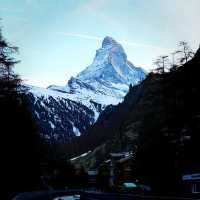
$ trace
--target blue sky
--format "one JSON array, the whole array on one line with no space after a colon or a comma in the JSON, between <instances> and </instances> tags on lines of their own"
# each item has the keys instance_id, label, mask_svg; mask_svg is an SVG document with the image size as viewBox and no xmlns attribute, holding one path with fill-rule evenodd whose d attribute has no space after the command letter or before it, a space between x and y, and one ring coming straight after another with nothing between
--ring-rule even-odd
<instances>
[{"instance_id":1,"label":"blue sky","mask_svg":"<svg viewBox=\"0 0 200 200\"><path fill-rule=\"evenodd\" d=\"M16 57L22 61L16 66L16 70L27 83L45 87L51 84L65 85L70 77L75 75L91 63L94 57L96 49L100 47L102 39L106 36L111 36L122 44L127 54L130 61L137 66L141 66L148 70L153 68L152 63L159 55L166 54L172 51L176 48L178 41L183 40L188 41L193 48L197 48L200 42L200 25L199 27L200 16L199 12L200 4L200 0L191 0L189 1L179 0L78 0L0 0L0 19L2 17L3 33L7 40L20 48L20 54Z\"/></svg>"}]
</instances>

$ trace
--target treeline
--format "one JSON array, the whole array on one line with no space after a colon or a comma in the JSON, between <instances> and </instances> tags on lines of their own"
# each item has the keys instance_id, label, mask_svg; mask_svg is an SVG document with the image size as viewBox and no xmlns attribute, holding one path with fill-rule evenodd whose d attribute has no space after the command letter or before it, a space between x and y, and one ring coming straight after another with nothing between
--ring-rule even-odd
<instances>
[{"instance_id":1,"label":"treeline","mask_svg":"<svg viewBox=\"0 0 200 200\"><path fill-rule=\"evenodd\" d=\"M150 185L155 192L164 194L175 193L183 194L183 193L188 191L183 189L182 175L185 174L198 173L200 165L200 159L196 154L199 150L200 139L199 135L200 127L200 108L199 101L200 83L198 78L200 63L200 48L196 54L192 56L192 60L189 56L186 63L186 57L184 57L184 64L179 66L173 73L157 74L157 80L153 76L149 78L153 81L149 82L151 87L146 94L146 98L142 99L140 104L143 105L143 110L136 109L133 111L130 119L131 123L134 123L136 119L136 115L138 115L141 122L141 126L139 130L138 145L136 156L134 160L136 168L136 173L140 180ZM149 94L151 98L148 99L147 94ZM152 91L156 91L153 96Z\"/></svg>"},{"instance_id":2,"label":"treeline","mask_svg":"<svg viewBox=\"0 0 200 200\"><path fill-rule=\"evenodd\" d=\"M172 52L171 55L162 55L157 58L153 63L153 64L155 67L152 71L152 73L160 73L162 74L166 72L171 72L176 70L181 66L186 63L191 59L192 59L195 53L194 52L188 43L184 41L180 41L178 44L178 49Z\"/></svg>"}]
</instances>

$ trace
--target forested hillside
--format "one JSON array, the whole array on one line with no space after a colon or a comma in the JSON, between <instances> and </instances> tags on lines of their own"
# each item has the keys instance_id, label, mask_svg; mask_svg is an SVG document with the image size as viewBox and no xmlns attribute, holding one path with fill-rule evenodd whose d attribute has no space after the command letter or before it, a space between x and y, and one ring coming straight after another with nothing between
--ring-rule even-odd
<instances>
[{"instance_id":1,"label":"forested hillside","mask_svg":"<svg viewBox=\"0 0 200 200\"><path fill-rule=\"evenodd\" d=\"M195 152L199 152L200 142L199 134L200 126L200 95L199 69L200 65L200 50L198 50L193 59L181 66L176 70L171 72L159 74L152 73L139 85L130 88L129 92L122 103L117 106L109 107L104 111L95 125L90 129L87 137L81 139L77 142L80 146L83 140L86 146L80 148L82 152L94 149L89 155L76 161L89 167L96 167L104 159L108 158L110 152L128 151L132 151L134 154L133 162L135 163L135 175L143 182L152 186L155 191L166 192L161 190L167 189L172 192L177 189L176 185L181 181L181 174L198 171L200 161ZM96 148L94 148L95 144L100 145Z\"/></svg>"}]
</instances>

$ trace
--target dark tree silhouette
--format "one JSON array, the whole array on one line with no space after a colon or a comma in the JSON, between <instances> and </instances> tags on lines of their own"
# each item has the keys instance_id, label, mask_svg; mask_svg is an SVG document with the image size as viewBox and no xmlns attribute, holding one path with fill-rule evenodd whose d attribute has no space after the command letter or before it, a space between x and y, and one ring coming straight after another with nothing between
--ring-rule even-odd
<instances>
[{"instance_id":1,"label":"dark tree silhouette","mask_svg":"<svg viewBox=\"0 0 200 200\"><path fill-rule=\"evenodd\" d=\"M5 92L8 95L11 91L11 93L16 90L16 89L19 85L21 81L19 77L16 73L13 72L13 69L14 65L18 63L20 61L14 60L16 59L12 56L18 52L18 48L9 44L4 38L3 39L1 28L0 30L0 84L0 91L2 96Z\"/></svg>"},{"instance_id":2,"label":"dark tree silhouette","mask_svg":"<svg viewBox=\"0 0 200 200\"><path fill-rule=\"evenodd\" d=\"M188 43L184 41L180 41L179 43L180 51L183 55L183 57L181 57L180 62L182 64L187 63L189 60L190 59L194 56L194 52L191 48Z\"/></svg>"},{"instance_id":3,"label":"dark tree silhouette","mask_svg":"<svg viewBox=\"0 0 200 200\"><path fill-rule=\"evenodd\" d=\"M37 134L37 127L27 107L25 95L23 93L20 86L21 80L18 75L14 74L13 68L17 62L13 56L16 53L18 49L7 42L3 37L0 28L0 123L1 151L2 155L1 160L1 180L3 186L1 192L3 193L1 197L3 199L11 199L20 192L31 191L35 189L39 189L40 175L40 163L42 159L41 152L42 152L39 134Z\"/></svg>"},{"instance_id":4,"label":"dark tree silhouette","mask_svg":"<svg viewBox=\"0 0 200 200\"><path fill-rule=\"evenodd\" d=\"M172 61L170 71L174 71L177 70L178 66L178 64L176 60L176 55L182 52L178 50L175 51L171 53L172 57Z\"/></svg>"},{"instance_id":5,"label":"dark tree silhouette","mask_svg":"<svg viewBox=\"0 0 200 200\"><path fill-rule=\"evenodd\" d=\"M168 56L166 55L162 55L164 56L161 56L152 64L156 65L157 68L154 70L158 73L162 73L161 74L165 73L166 69L168 65L169 59L168 61Z\"/></svg>"}]
</instances>

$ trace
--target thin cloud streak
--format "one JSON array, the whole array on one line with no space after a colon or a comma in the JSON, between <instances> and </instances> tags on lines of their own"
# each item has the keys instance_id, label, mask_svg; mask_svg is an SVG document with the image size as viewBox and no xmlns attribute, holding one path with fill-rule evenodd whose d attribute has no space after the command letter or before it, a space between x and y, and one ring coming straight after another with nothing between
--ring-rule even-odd
<instances>
[{"instance_id":1,"label":"thin cloud streak","mask_svg":"<svg viewBox=\"0 0 200 200\"><path fill-rule=\"evenodd\" d=\"M168 48L156 46L157 45L151 45L140 43L132 42L124 40L120 40L122 41L119 40L120 44L121 43L125 45L136 47L141 47L154 49L163 50L170 50Z\"/></svg>"},{"instance_id":2,"label":"thin cloud streak","mask_svg":"<svg viewBox=\"0 0 200 200\"><path fill-rule=\"evenodd\" d=\"M75 37L79 38L92 40L101 41L103 38L95 36L81 34L71 33L57 33L60 35L71 37Z\"/></svg>"},{"instance_id":3,"label":"thin cloud streak","mask_svg":"<svg viewBox=\"0 0 200 200\"><path fill-rule=\"evenodd\" d=\"M125 40L116 40L120 43L124 45L135 47L139 47L148 48L162 50L169 50L169 49L162 47L157 46L155 45L151 45L140 43L133 42ZM89 35L74 33L66 33L62 32L57 34L69 37L73 37L85 39L98 41L102 41L103 39L102 37L92 36L94 35Z\"/></svg>"}]
</instances>

